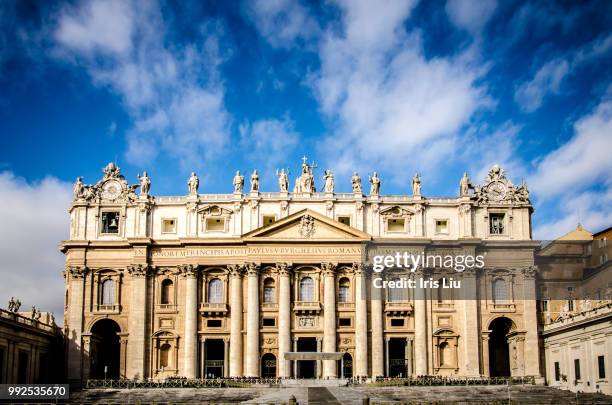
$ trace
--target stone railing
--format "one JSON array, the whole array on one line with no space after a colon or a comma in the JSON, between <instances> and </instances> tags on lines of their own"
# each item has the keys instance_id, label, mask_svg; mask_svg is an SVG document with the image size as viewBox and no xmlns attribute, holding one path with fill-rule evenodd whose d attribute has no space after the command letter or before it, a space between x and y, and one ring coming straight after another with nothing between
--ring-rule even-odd
<instances>
[{"instance_id":1,"label":"stone railing","mask_svg":"<svg viewBox=\"0 0 612 405\"><path fill-rule=\"evenodd\" d=\"M386 301L385 304L384 312L392 314L410 314L413 310L413 306L411 302L407 301Z\"/></svg>"},{"instance_id":2,"label":"stone railing","mask_svg":"<svg viewBox=\"0 0 612 405\"><path fill-rule=\"evenodd\" d=\"M213 303L203 302L205 303L200 303L200 312L210 314L224 314L228 312L228 305L225 303Z\"/></svg>"},{"instance_id":3,"label":"stone railing","mask_svg":"<svg viewBox=\"0 0 612 405\"><path fill-rule=\"evenodd\" d=\"M595 303L593 308L582 312L564 313L553 313L549 312L544 315L544 320L549 322L544 324L544 330L556 328L560 326L567 325L588 320L593 318L612 314L612 302L608 301L600 301Z\"/></svg>"},{"instance_id":4,"label":"stone railing","mask_svg":"<svg viewBox=\"0 0 612 405\"><path fill-rule=\"evenodd\" d=\"M370 384L378 386L458 386L481 385L535 385L535 376L515 377L454 377L432 376L418 376L416 377L401 378L389 377L378 377Z\"/></svg>"},{"instance_id":5,"label":"stone railing","mask_svg":"<svg viewBox=\"0 0 612 405\"><path fill-rule=\"evenodd\" d=\"M29 318L18 313L7 311L3 309L0 309L0 319L2 319L22 325L34 328L50 333L56 333L58 326L54 324L47 324L35 319Z\"/></svg>"},{"instance_id":6,"label":"stone railing","mask_svg":"<svg viewBox=\"0 0 612 405\"><path fill-rule=\"evenodd\" d=\"M313 313L321 310L321 306L320 302L316 301L311 302L309 301L295 301L293 307L294 311L299 312Z\"/></svg>"}]
</instances>

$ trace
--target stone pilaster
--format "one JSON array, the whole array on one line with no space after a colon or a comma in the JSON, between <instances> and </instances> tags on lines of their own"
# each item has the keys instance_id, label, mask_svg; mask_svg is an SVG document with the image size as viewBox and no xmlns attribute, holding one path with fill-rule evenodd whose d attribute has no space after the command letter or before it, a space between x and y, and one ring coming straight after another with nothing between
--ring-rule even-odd
<instances>
[{"instance_id":1,"label":"stone pilaster","mask_svg":"<svg viewBox=\"0 0 612 405\"><path fill-rule=\"evenodd\" d=\"M371 290L371 306L372 350L371 359L372 357L372 377L383 376L385 375L383 350L383 335L384 327L382 310L383 302L383 288L374 288L372 285ZM379 277L379 275L375 275L372 277Z\"/></svg>"},{"instance_id":2,"label":"stone pilaster","mask_svg":"<svg viewBox=\"0 0 612 405\"><path fill-rule=\"evenodd\" d=\"M247 263L247 270L247 337L246 370L245 375L249 377L255 377L259 376L259 291L259 265L252 263Z\"/></svg>"},{"instance_id":3,"label":"stone pilaster","mask_svg":"<svg viewBox=\"0 0 612 405\"><path fill-rule=\"evenodd\" d=\"M523 291L525 295L523 298L524 312L524 324L527 331L525 337L524 346L525 350L523 356L525 363L524 367L525 375L536 376L541 376L539 364L539 347L537 331L537 323L536 278L538 269L535 265L527 268L523 269L523 282L524 284Z\"/></svg>"},{"instance_id":4,"label":"stone pilaster","mask_svg":"<svg viewBox=\"0 0 612 405\"><path fill-rule=\"evenodd\" d=\"M336 351L336 320L335 285L335 278L334 273L335 269L335 265L331 263L322 263L321 267L324 280L324 324L323 351L328 353ZM337 378L336 360L323 360L323 378Z\"/></svg>"},{"instance_id":5,"label":"stone pilaster","mask_svg":"<svg viewBox=\"0 0 612 405\"><path fill-rule=\"evenodd\" d=\"M191 265L182 265L179 269L185 280L185 324L184 329L185 331L183 349L183 370L182 375L188 378L197 378L197 314L198 310L197 305L197 266Z\"/></svg>"},{"instance_id":6,"label":"stone pilaster","mask_svg":"<svg viewBox=\"0 0 612 405\"><path fill-rule=\"evenodd\" d=\"M415 375L428 375L428 361L427 338L426 305L425 289L419 287L420 283L419 278L423 278L424 276L423 272L415 272L416 278L416 283L414 303L415 323Z\"/></svg>"},{"instance_id":7,"label":"stone pilaster","mask_svg":"<svg viewBox=\"0 0 612 405\"><path fill-rule=\"evenodd\" d=\"M279 301L278 305L279 315L278 329L279 333L278 340L278 345L279 349L277 362L278 368L278 376L287 378L291 376L290 362L284 359L284 354L291 351L291 330L290 285L290 265L285 263L277 263L276 265L279 275Z\"/></svg>"},{"instance_id":8,"label":"stone pilaster","mask_svg":"<svg viewBox=\"0 0 612 405\"><path fill-rule=\"evenodd\" d=\"M129 335L127 351L128 359L127 364L128 368L127 375L129 379L142 379L146 377L145 358L146 333L147 283L147 275L149 271L148 265L143 264L132 265L127 267L127 271L130 275L130 302L128 318L128 331Z\"/></svg>"},{"instance_id":9,"label":"stone pilaster","mask_svg":"<svg viewBox=\"0 0 612 405\"><path fill-rule=\"evenodd\" d=\"M87 272L87 268L83 267L68 267L66 274L68 278L69 290L68 330L68 357L67 361L68 381L80 382L82 375L82 367L83 355L88 356L90 353L83 353L81 339L83 331L83 310L85 279Z\"/></svg>"},{"instance_id":10,"label":"stone pilaster","mask_svg":"<svg viewBox=\"0 0 612 405\"><path fill-rule=\"evenodd\" d=\"M243 321L242 288L242 277L243 267L240 265L228 265L230 277L230 335L229 372L231 377L237 377L242 376L243 372L242 366L243 348L243 337L242 333Z\"/></svg>"},{"instance_id":11,"label":"stone pilaster","mask_svg":"<svg viewBox=\"0 0 612 405\"><path fill-rule=\"evenodd\" d=\"M463 341L464 351L464 364L463 366L465 375L470 376L480 376L479 337L479 332L478 321L479 317L477 296L476 291L477 286L476 273L475 269L466 269L462 274L463 278L462 285L464 312L464 332L465 340Z\"/></svg>"},{"instance_id":12,"label":"stone pilaster","mask_svg":"<svg viewBox=\"0 0 612 405\"><path fill-rule=\"evenodd\" d=\"M368 376L368 349L367 326L367 292L366 283L367 279L363 267L360 263L354 263L353 270L355 274L355 363L354 372L356 376ZM382 335L382 329L380 331Z\"/></svg>"}]
</instances>

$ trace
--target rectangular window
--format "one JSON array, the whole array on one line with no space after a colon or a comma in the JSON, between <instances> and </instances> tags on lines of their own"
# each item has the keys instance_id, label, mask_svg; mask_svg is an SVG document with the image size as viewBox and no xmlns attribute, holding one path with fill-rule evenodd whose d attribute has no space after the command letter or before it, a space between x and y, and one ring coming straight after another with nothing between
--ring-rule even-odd
<instances>
[{"instance_id":1,"label":"rectangular window","mask_svg":"<svg viewBox=\"0 0 612 405\"><path fill-rule=\"evenodd\" d=\"M448 220L436 220L435 223L435 230L436 234L447 234L449 233L448 228Z\"/></svg>"},{"instance_id":2,"label":"rectangular window","mask_svg":"<svg viewBox=\"0 0 612 405\"><path fill-rule=\"evenodd\" d=\"M119 234L119 212L102 212L102 233L109 234Z\"/></svg>"},{"instance_id":3,"label":"rectangular window","mask_svg":"<svg viewBox=\"0 0 612 405\"><path fill-rule=\"evenodd\" d=\"M567 301L568 307L568 311L574 311L574 300L571 300L571 299Z\"/></svg>"},{"instance_id":4,"label":"rectangular window","mask_svg":"<svg viewBox=\"0 0 612 405\"><path fill-rule=\"evenodd\" d=\"M387 228L388 232L403 232L405 229L405 219L397 218L399 219L388 219L387 222Z\"/></svg>"},{"instance_id":5,"label":"rectangular window","mask_svg":"<svg viewBox=\"0 0 612 405\"><path fill-rule=\"evenodd\" d=\"M597 359L598 367L598 375L600 379L602 379L606 378L605 367L605 359L603 355L599 355Z\"/></svg>"},{"instance_id":6,"label":"rectangular window","mask_svg":"<svg viewBox=\"0 0 612 405\"><path fill-rule=\"evenodd\" d=\"M275 325L275 318L263 318L263 326L266 327L274 327Z\"/></svg>"},{"instance_id":7,"label":"rectangular window","mask_svg":"<svg viewBox=\"0 0 612 405\"><path fill-rule=\"evenodd\" d=\"M207 321L207 327L212 328L221 327L222 325L222 320L210 319L208 320Z\"/></svg>"},{"instance_id":8,"label":"rectangular window","mask_svg":"<svg viewBox=\"0 0 612 405\"><path fill-rule=\"evenodd\" d=\"M162 222L162 233L176 233L176 219L172 218L173 219L163 219Z\"/></svg>"},{"instance_id":9,"label":"rectangular window","mask_svg":"<svg viewBox=\"0 0 612 405\"><path fill-rule=\"evenodd\" d=\"M404 319L398 318L392 318L391 321L391 326L394 327L403 327L405 323Z\"/></svg>"},{"instance_id":10,"label":"rectangular window","mask_svg":"<svg viewBox=\"0 0 612 405\"><path fill-rule=\"evenodd\" d=\"M273 215L264 215L263 218L263 226L267 226L270 225L275 222L275 216Z\"/></svg>"},{"instance_id":11,"label":"rectangular window","mask_svg":"<svg viewBox=\"0 0 612 405\"><path fill-rule=\"evenodd\" d=\"M351 225L350 216L338 216L338 222L339 222L345 225L349 226Z\"/></svg>"},{"instance_id":12,"label":"rectangular window","mask_svg":"<svg viewBox=\"0 0 612 405\"><path fill-rule=\"evenodd\" d=\"M223 218L207 218L206 221L206 230L209 231L224 231L225 229L225 219Z\"/></svg>"},{"instance_id":13,"label":"rectangular window","mask_svg":"<svg viewBox=\"0 0 612 405\"><path fill-rule=\"evenodd\" d=\"M555 362L554 365L554 369L555 381L560 381L560 366L559 362Z\"/></svg>"},{"instance_id":14,"label":"rectangular window","mask_svg":"<svg viewBox=\"0 0 612 405\"><path fill-rule=\"evenodd\" d=\"M350 327L351 325L351 318L339 318L339 326L344 327Z\"/></svg>"},{"instance_id":15,"label":"rectangular window","mask_svg":"<svg viewBox=\"0 0 612 405\"><path fill-rule=\"evenodd\" d=\"M505 233L504 222L504 214L496 213L490 215L490 234L495 235L501 235Z\"/></svg>"},{"instance_id":16,"label":"rectangular window","mask_svg":"<svg viewBox=\"0 0 612 405\"><path fill-rule=\"evenodd\" d=\"M542 303L542 312L548 312L548 306L549 308L548 301L549 300L543 300Z\"/></svg>"},{"instance_id":17,"label":"rectangular window","mask_svg":"<svg viewBox=\"0 0 612 405\"><path fill-rule=\"evenodd\" d=\"M575 378L576 380L580 380L581 379L580 366L580 360L578 359L574 359Z\"/></svg>"}]
</instances>

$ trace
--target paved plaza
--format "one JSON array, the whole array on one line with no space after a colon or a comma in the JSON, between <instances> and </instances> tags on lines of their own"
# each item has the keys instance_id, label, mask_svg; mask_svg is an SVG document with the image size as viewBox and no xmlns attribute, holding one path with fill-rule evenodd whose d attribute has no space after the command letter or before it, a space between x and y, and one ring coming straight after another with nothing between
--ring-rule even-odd
<instances>
[{"instance_id":1,"label":"paved plaza","mask_svg":"<svg viewBox=\"0 0 612 405\"><path fill-rule=\"evenodd\" d=\"M113 404L195 404L219 404L232 403L255 404L288 404L290 397L294 396L298 404L324 404L328 405L347 404L362 404L364 398L369 397L372 404L425 404L429 403L444 404L511 404L612 404L612 397L599 394L579 394L577 398L575 393L542 386L511 386L509 392L507 386L472 386L468 387L454 386L419 387L306 387L284 388L235 388L217 389L213 388L197 389L135 389L131 390L99 389L84 390L73 394L70 403Z\"/></svg>"}]
</instances>

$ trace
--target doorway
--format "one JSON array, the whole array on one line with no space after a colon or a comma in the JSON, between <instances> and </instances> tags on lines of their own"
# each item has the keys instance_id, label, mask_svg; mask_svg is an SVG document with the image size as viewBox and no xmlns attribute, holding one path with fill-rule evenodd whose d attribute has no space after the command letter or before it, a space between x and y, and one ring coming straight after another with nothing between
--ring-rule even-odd
<instances>
[{"instance_id":1,"label":"doorway","mask_svg":"<svg viewBox=\"0 0 612 405\"><path fill-rule=\"evenodd\" d=\"M316 377L316 360L297 360L297 378L311 379ZM313 338L299 338L297 344L297 352L317 352L317 342L316 338L312 337Z\"/></svg>"},{"instance_id":2,"label":"doorway","mask_svg":"<svg viewBox=\"0 0 612 405\"><path fill-rule=\"evenodd\" d=\"M406 338L391 338L388 343L389 363L389 377L407 377L406 345L407 341Z\"/></svg>"},{"instance_id":3,"label":"doorway","mask_svg":"<svg viewBox=\"0 0 612 405\"><path fill-rule=\"evenodd\" d=\"M489 372L491 377L509 377L511 374L510 370L509 351L509 347L507 339L507 335L512 328L513 324L509 318L501 317L492 321L489 327L491 332L489 336Z\"/></svg>"},{"instance_id":4,"label":"doorway","mask_svg":"<svg viewBox=\"0 0 612 405\"><path fill-rule=\"evenodd\" d=\"M118 334L121 332L119 325L114 321L110 319L101 319L95 323L91 329L91 340L90 363L91 361L90 374L91 378L96 379L120 379L120 343Z\"/></svg>"},{"instance_id":5,"label":"doorway","mask_svg":"<svg viewBox=\"0 0 612 405\"><path fill-rule=\"evenodd\" d=\"M221 339L207 339L204 344L205 348L205 361L204 378L219 378L223 377L224 369L224 364L225 342Z\"/></svg>"},{"instance_id":6,"label":"doorway","mask_svg":"<svg viewBox=\"0 0 612 405\"><path fill-rule=\"evenodd\" d=\"M267 353L262 356L261 363L261 376L265 378L272 378L276 377L276 358L274 354L270 353Z\"/></svg>"}]
</instances>

